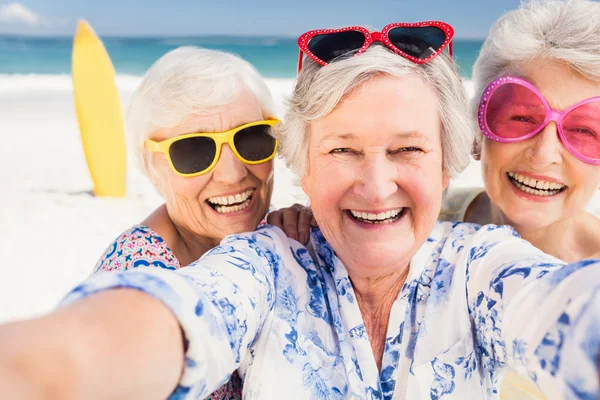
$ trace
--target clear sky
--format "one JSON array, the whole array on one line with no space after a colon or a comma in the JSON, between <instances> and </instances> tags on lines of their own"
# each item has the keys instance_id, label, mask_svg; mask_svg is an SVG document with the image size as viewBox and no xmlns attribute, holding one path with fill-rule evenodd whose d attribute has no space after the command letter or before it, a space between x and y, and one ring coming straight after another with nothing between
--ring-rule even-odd
<instances>
[{"instance_id":1,"label":"clear sky","mask_svg":"<svg viewBox=\"0 0 600 400\"><path fill-rule=\"evenodd\" d=\"M311 29L359 24L375 28L380 28L390 22L410 22L435 19L447 22L454 26L457 38L484 38L492 22L505 12L518 6L520 0L286 0L74 0L17 0L18 2L0 0L0 33L39 35L73 35L78 18L86 18L100 35L121 36L184 36L217 34L294 36Z\"/></svg>"}]
</instances>

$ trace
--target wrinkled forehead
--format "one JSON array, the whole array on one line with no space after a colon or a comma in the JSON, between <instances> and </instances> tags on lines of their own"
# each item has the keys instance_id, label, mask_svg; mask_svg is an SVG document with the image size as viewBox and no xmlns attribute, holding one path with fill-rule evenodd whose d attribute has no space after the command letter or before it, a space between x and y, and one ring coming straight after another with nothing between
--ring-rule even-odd
<instances>
[{"instance_id":1,"label":"wrinkled forehead","mask_svg":"<svg viewBox=\"0 0 600 400\"><path fill-rule=\"evenodd\" d=\"M249 93L243 93L228 104L215 104L215 106L209 109L204 109L197 113L192 109L177 125L157 129L152 135L152 139L157 140L163 140L182 135L192 133L209 133L224 132L230 130L247 123L261 120L269 117L261 115L263 114L261 105L255 97Z\"/></svg>"},{"instance_id":2,"label":"wrinkled forehead","mask_svg":"<svg viewBox=\"0 0 600 400\"><path fill-rule=\"evenodd\" d=\"M360 141L366 144L385 144L392 140L403 139L413 139L428 140L434 142L440 142L441 126L437 95L431 87L419 77L412 75L398 77L387 75L382 75L368 81L353 91L347 94L326 117L310 122L311 140L316 143L334 138L349 140Z\"/></svg>"},{"instance_id":3,"label":"wrinkled forehead","mask_svg":"<svg viewBox=\"0 0 600 400\"><path fill-rule=\"evenodd\" d=\"M574 66L563 61L547 59L536 59L529 62L517 64L510 67L510 74L525 80L534 86L536 90L545 98L551 108L562 110L567 108L572 105L588 98L600 96L600 82L589 79L578 72Z\"/></svg>"}]
</instances>

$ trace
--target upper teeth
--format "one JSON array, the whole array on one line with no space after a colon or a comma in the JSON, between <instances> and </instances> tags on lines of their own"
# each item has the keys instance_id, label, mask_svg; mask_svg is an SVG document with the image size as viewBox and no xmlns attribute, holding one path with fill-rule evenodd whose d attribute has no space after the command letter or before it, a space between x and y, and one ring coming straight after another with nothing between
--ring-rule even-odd
<instances>
[{"instance_id":1,"label":"upper teeth","mask_svg":"<svg viewBox=\"0 0 600 400\"><path fill-rule=\"evenodd\" d=\"M402 212L402 208L396 208L398 209L390 210L385 212L375 213L370 213L358 211L350 210L350 213L356 218L367 220L372 220L374 221L379 220L383 220L396 217Z\"/></svg>"},{"instance_id":2,"label":"upper teeth","mask_svg":"<svg viewBox=\"0 0 600 400\"><path fill-rule=\"evenodd\" d=\"M253 193L254 189L251 189L244 192L233 195L225 196L217 196L208 198L209 202L216 205L227 205L239 203L243 202L249 198L252 193Z\"/></svg>"},{"instance_id":3,"label":"upper teeth","mask_svg":"<svg viewBox=\"0 0 600 400\"><path fill-rule=\"evenodd\" d=\"M567 186L565 185L554 182L547 181L531 178L515 173L509 171L508 175L515 180L523 184L532 188L540 189L545 190L560 190Z\"/></svg>"}]
</instances>

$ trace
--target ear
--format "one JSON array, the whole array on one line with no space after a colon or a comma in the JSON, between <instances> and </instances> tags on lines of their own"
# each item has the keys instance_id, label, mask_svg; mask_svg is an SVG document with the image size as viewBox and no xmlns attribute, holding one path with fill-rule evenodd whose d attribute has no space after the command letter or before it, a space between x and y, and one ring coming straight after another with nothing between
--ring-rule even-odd
<instances>
[{"instance_id":1,"label":"ear","mask_svg":"<svg viewBox=\"0 0 600 400\"><path fill-rule=\"evenodd\" d=\"M450 182L450 178L449 174L445 171L443 171L442 184L444 190L446 190Z\"/></svg>"},{"instance_id":2,"label":"ear","mask_svg":"<svg viewBox=\"0 0 600 400\"><path fill-rule=\"evenodd\" d=\"M301 187L304 193L308 196L309 188L309 186L306 172L304 172L301 182Z\"/></svg>"},{"instance_id":3,"label":"ear","mask_svg":"<svg viewBox=\"0 0 600 400\"><path fill-rule=\"evenodd\" d=\"M160 185L160 180L157 174L157 170L153 163L155 162L153 153L148 152L144 148L144 152L142 155L142 160L146 175L156 190L162 193Z\"/></svg>"},{"instance_id":4,"label":"ear","mask_svg":"<svg viewBox=\"0 0 600 400\"><path fill-rule=\"evenodd\" d=\"M474 140L472 147L471 153L474 160L479 161L481 160L481 153L482 139L483 138L479 137Z\"/></svg>"}]
</instances>

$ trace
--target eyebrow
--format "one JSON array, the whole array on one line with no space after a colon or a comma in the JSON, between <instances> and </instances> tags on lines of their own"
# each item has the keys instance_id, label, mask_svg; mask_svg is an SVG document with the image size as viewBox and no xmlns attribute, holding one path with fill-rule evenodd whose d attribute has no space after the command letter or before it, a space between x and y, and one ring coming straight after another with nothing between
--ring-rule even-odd
<instances>
[{"instance_id":1,"label":"eyebrow","mask_svg":"<svg viewBox=\"0 0 600 400\"><path fill-rule=\"evenodd\" d=\"M359 139L359 136L353 133L331 133L324 136L321 140L322 142L325 141L338 139L345 140ZM400 132L396 133L392 136L394 139L399 138L416 138L428 140L426 136L421 133L417 131L408 131L406 132Z\"/></svg>"}]
</instances>

